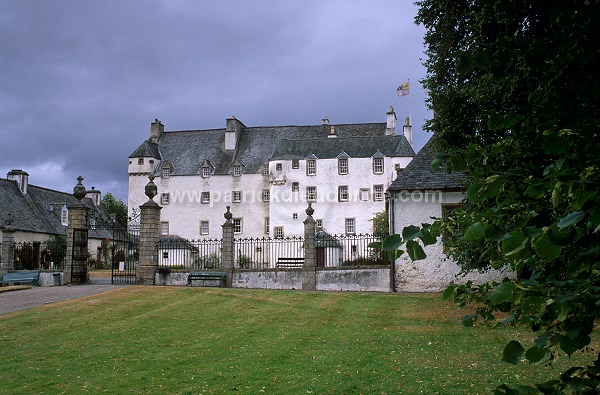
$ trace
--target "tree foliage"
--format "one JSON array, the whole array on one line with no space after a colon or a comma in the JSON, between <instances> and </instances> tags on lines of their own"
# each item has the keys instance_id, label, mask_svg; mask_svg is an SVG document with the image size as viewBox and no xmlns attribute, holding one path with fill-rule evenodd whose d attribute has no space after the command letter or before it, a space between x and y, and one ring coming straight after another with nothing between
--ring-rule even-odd
<instances>
[{"instance_id":1,"label":"tree foliage","mask_svg":"<svg viewBox=\"0 0 600 395\"><path fill-rule=\"evenodd\" d=\"M418 227L409 227L400 235L390 236L382 246L396 254L402 245L413 259L425 257L421 245L444 232L452 241L451 255L465 269L509 266L520 275L517 279L495 284L452 286L443 294L463 306L471 302L480 303L475 312L463 318L464 325L496 320L498 311L505 314L504 325L526 325L538 336L533 344L524 346L516 340L507 344L502 357L505 362L519 363L522 359L534 364L550 364L560 350L569 355L587 348L600 314L600 197L597 192L600 181L600 146L598 133L600 93L597 72L600 68L598 41L600 37L600 2L596 0L555 1L537 0L522 2L503 0L422 0L416 21L426 27L427 75L423 82L429 93L429 104L436 116L425 125L433 135L438 162L444 162L451 170L465 172L468 178L465 203L445 220ZM495 390L500 394L528 394L597 393L600 388L600 357L587 366L572 368L544 383L513 387L502 385Z\"/></svg>"},{"instance_id":2,"label":"tree foliage","mask_svg":"<svg viewBox=\"0 0 600 395\"><path fill-rule=\"evenodd\" d=\"M127 214L128 210L127 206L122 200L118 200L109 192L104 195L101 200L101 204L110 214L114 214L117 222L122 225L127 225L128 216Z\"/></svg>"}]
</instances>

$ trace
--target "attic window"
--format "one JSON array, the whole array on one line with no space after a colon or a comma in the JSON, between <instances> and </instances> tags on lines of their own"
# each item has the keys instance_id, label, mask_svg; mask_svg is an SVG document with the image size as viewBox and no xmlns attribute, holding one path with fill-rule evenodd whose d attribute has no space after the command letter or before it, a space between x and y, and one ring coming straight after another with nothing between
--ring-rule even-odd
<instances>
[{"instance_id":1,"label":"attic window","mask_svg":"<svg viewBox=\"0 0 600 395\"><path fill-rule=\"evenodd\" d=\"M171 174L171 168L167 166L162 168L162 177L165 178L169 178Z\"/></svg>"},{"instance_id":2,"label":"attic window","mask_svg":"<svg viewBox=\"0 0 600 395\"><path fill-rule=\"evenodd\" d=\"M376 174L383 174L384 170L384 159L382 158L373 158L373 172Z\"/></svg>"},{"instance_id":3,"label":"attic window","mask_svg":"<svg viewBox=\"0 0 600 395\"><path fill-rule=\"evenodd\" d=\"M282 171L282 164L280 163L276 163L276 171Z\"/></svg>"},{"instance_id":4,"label":"attic window","mask_svg":"<svg viewBox=\"0 0 600 395\"><path fill-rule=\"evenodd\" d=\"M262 174L268 176L269 174L269 166L268 164L264 164L262 170Z\"/></svg>"},{"instance_id":5,"label":"attic window","mask_svg":"<svg viewBox=\"0 0 600 395\"><path fill-rule=\"evenodd\" d=\"M316 160L312 159L306 161L307 163L307 175L312 176L316 175Z\"/></svg>"},{"instance_id":6,"label":"attic window","mask_svg":"<svg viewBox=\"0 0 600 395\"><path fill-rule=\"evenodd\" d=\"M206 178L210 177L210 172L211 174L210 167L206 166L201 168L201 174L202 178Z\"/></svg>"},{"instance_id":7,"label":"attic window","mask_svg":"<svg viewBox=\"0 0 600 395\"><path fill-rule=\"evenodd\" d=\"M299 169L299 160L292 160L292 169Z\"/></svg>"},{"instance_id":8,"label":"attic window","mask_svg":"<svg viewBox=\"0 0 600 395\"><path fill-rule=\"evenodd\" d=\"M144 163L144 158L138 158L138 165L143 165Z\"/></svg>"},{"instance_id":9,"label":"attic window","mask_svg":"<svg viewBox=\"0 0 600 395\"><path fill-rule=\"evenodd\" d=\"M338 173L341 175L347 175L348 173L348 159L346 158L339 158L338 161Z\"/></svg>"},{"instance_id":10,"label":"attic window","mask_svg":"<svg viewBox=\"0 0 600 395\"><path fill-rule=\"evenodd\" d=\"M233 176L234 176L238 177L242 175L242 172L241 165L234 165L232 168L232 172Z\"/></svg>"}]
</instances>

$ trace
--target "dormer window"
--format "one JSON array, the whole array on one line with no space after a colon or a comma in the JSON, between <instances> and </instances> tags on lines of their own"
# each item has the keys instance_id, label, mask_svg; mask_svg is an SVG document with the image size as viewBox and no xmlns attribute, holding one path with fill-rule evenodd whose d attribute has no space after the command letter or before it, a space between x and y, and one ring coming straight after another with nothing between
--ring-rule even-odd
<instances>
[{"instance_id":1,"label":"dormer window","mask_svg":"<svg viewBox=\"0 0 600 395\"><path fill-rule=\"evenodd\" d=\"M339 158L338 161L338 173L341 175L347 175L348 173L348 159L346 158Z\"/></svg>"},{"instance_id":2,"label":"dormer window","mask_svg":"<svg viewBox=\"0 0 600 395\"><path fill-rule=\"evenodd\" d=\"M384 158L373 158L373 170L374 174L383 174L384 170Z\"/></svg>"},{"instance_id":3,"label":"dormer window","mask_svg":"<svg viewBox=\"0 0 600 395\"><path fill-rule=\"evenodd\" d=\"M235 165L233 166L232 167L232 172L233 176L234 176L238 177L242 175L242 170L241 165Z\"/></svg>"},{"instance_id":4,"label":"dormer window","mask_svg":"<svg viewBox=\"0 0 600 395\"><path fill-rule=\"evenodd\" d=\"M270 175L269 174L269 166L268 164L264 164L262 170L262 174L266 176Z\"/></svg>"},{"instance_id":5,"label":"dormer window","mask_svg":"<svg viewBox=\"0 0 600 395\"><path fill-rule=\"evenodd\" d=\"M316 160L312 159L306 161L307 165L307 174L308 176L312 176L316 175Z\"/></svg>"},{"instance_id":6,"label":"dormer window","mask_svg":"<svg viewBox=\"0 0 600 395\"><path fill-rule=\"evenodd\" d=\"M165 178L169 178L171 173L171 168L169 167L163 167L162 170L162 177Z\"/></svg>"},{"instance_id":7,"label":"dormer window","mask_svg":"<svg viewBox=\"0 0 600 395\"><path fill-rule=\"evenodd\" d=\"M210 167L206 166L201 168L201 174L202 178L206 178L210 177L211 173L211 171Z\"/></svg>"}]
</instances>

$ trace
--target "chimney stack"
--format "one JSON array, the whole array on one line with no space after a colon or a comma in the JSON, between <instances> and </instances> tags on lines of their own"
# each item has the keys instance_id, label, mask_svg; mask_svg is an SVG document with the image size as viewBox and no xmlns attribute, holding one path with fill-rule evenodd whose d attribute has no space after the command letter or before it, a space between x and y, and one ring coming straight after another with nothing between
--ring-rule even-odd
<instances>
[{"instance_id":1,"label":"chimney stack","mask_svg":"<svg viewBox=\"0 0 600 395\"><path fill-rule=\"evenodd\" d=\"M327 116L324 116L322 119L322 125L329 125L329 120Z\"/></svg>"},{"instance_id":2,"label":"chimney stack","mask_svg":"<svg viewBox=\"0 0 600 395\"><path fill-rule=\"evenodd\" d=\"M410 125L410 121L409 117L406 117L405 122L403 128L404 135L407 140L411 146L412 147L413 146L412 135L412 125Z\"/></svg>"},{"instance_id":3,"label":"chimney stack","mask_svg":"<svg viewBox=\"0 0 600 395\"><path fill-rule=\"evenodd\" d=\"M7 173L7 179L11 180L16 181L17 184L22 194L27 194L28 184L28 178L29 174L28 173L24 171L19 169L15 169Z\"/></svg>"},{"instance_id":4,"label":"chimney stack","mask_svg":"<svg viewBox=\"0 0 600 395\"><path fill-rule=\"evenodd\" d=\"M328 138L338 138L337 133L335 129L335 126L331 125L333 126L330 126L330 132L328 136Z\"/></svg>"},{"instance_id":5,"label":"chimney stack","mask_svg":"<svg viewBox=\"0 0 600 395\"><path fill-rule=\"evenodd\" d=\"M225 150L236 150L237 139L238 139L242 129L246 126L234 116L230 116L232 117L226 119L225 144Z\"/></svg>"},{"instance_id":6,"label":"chimney stack","mask_svg":"<svg viewBox=\"0 0 600 395\"><path fill-rule=\"evenodd\" d=\"M385 135L395 135L397 134L396 123L397 118L392 106L390 106L390 108L388 112L387 113L387 121Z\"/></svg>"},{"instance_id":7,"label":"chimney stack","mask_svg":"<svg viewBox=\"0 0 600 395\"><path fill-rule=\"evenodd\" d=\"M90 198L96 207L100 205L101 197L101 193L100 191L95 189L95 187L92 187L91 190L86 191L86 198Z\"/></svg>"},{"instance_id":8,"label":"chimney stack","mask_svg":"<svg viewBox=\"0 0 600 395\"><path fill-rule=\"evenodd\" d=\"M158 143L159 140L161 136L164 131L164 126L159 119L155 119L155 121L151 123L151 131L150 142L154 143Z\"/></svg>"}]
</instances>

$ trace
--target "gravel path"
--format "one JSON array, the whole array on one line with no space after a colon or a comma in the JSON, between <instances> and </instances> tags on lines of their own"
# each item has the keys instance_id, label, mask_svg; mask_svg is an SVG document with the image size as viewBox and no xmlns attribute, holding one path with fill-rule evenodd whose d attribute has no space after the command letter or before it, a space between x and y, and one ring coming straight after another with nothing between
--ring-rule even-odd
<instances>
[{"instance_id":1,"label":"gravel path","mask_svg":"<svg viewBox=\"0 0 600 395\"><path fill-rule=\"evenodd\" d=\"M0 293L0 314L3 314L26 309L50 303L79 298L113 290L123 287L128 285L114 285L110 284L104 285L76 285L48 287L34 287L27 289Z\"/></svg>"}]
</instances>

